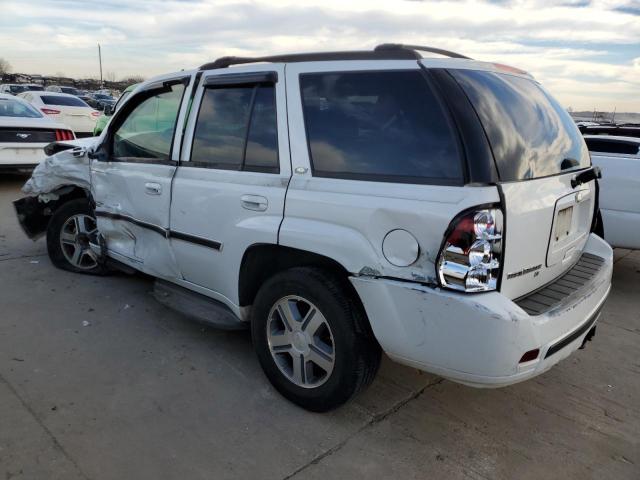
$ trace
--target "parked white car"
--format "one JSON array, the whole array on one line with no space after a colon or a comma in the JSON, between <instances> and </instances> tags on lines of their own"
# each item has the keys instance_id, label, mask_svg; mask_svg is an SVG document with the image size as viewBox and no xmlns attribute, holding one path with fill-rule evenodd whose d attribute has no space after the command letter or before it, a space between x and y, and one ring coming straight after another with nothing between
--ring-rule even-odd
<instances>
[{"instance_id":1,"label":"parked white car","mask_svg":"<svg viewBox=\"0 0 640 480\"><path fill-rule=\"evenodd\" d=\"M94 127L97 119L102 113L92 108L85 102L74 95L47 91L36 92L28 91L17 95L29 102L49 117L68 126L73 130L77 138L92 136Z\"/></svg>"},{"instance_id":2,"label":"parked white car","mask_svg":"<svg viewBox=\"0 0 640 480\"><path fill-rule=\"evenodd\" d=\"M585 140L591 154L593 164L601 168L603 176L599 182L600 192L601 229L605 239L614 247L640 249L640 138L602 135L585 135Z\"/></svg>"},{"instance_id":3,"label":"parked white car","mask_svg":"<svg viewBox=\"0 0 640 480\"><path fill-rule=\"evenodd\" d=\"M0 94L0 172L13 171L17 169L31 169L46 158L42 148L52 142L63 140L71 140L75 138L72 132L64 125L48 118L23 99L9 94Z\"/></svg>"},{"instance_id":4,"label":"parked white car","mask_svg":"<svg viewBox=\"0 0 640 480\"><path fill-rule=\"evenodd\" d=\"M45 89L41 85L33 84L2 84L0 87L0 93L5 94L16 95L23 92L28 91L42 91Z\"/></svg>"},{"instance_id":5,"label":"parked white car","mask_svg":"<svg viewBox=\"0 0 640 480\"><path fill-rule=\"evenodd\" d=\"M22 189L28 196L15 202L20 222L32 238L46 232L49 255L56 266L76 272L101 273L114 266L155 276L158 300L195 318L225 328L251 327L254 346L267 377L284 396L309 410L324 411L339 406L374 379L382 350L395 360L476 387L498 387L522 381L542 373L589 340L611 286L612 248L590 230L596 202L596 176L583 138L565 110L527 73L504 65L480 62L434 48L383 45L372 51L305 54L258 58L225 57L194 70L160 76L138 85L98 138L52 145L51 155ZM453 58L423 59L417 50L440 53Z\"/></svg>"},{"instance_id":6,"label":"parked white car","mask_svg":"<svg viewBox=\"0 0 640 480\"><path fill-rule=\"evenodd\" d=\"M70 94L70 95L79 96L80 94L79 90L74 87L66 86L52 85L50 85L45 88L45 91Z\"/></svg>"}]
</instances>

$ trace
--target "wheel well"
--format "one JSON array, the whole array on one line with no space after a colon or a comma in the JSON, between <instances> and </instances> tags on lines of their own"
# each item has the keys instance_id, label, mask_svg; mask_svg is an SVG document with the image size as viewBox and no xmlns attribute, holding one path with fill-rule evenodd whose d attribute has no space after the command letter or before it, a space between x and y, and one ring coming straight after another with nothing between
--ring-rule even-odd
<instances>
[{"instance_id":1,"label":"wheel well","mask_svg":"<svg viewBox=\"0 0 640 480\"><path fill-rule=\"evenodd\" d=\"M19 221L28 237L35 239L46 231L51 217L57 209L69 201L81 198L85 198L91 201L89 192L82 188L74 185L70 185L59 188L52 192L58 195L57 199L46 202L40 201L38 197L26 197L14 202Z\"/></svg>"},{"instance_id":2,"label":"wheel well","mask_svg":"<svg viewBox=\"0 0 640 480\"><path fill-rule=\"evenodd\" d=\"M261 285L269 278L279 272L294 267L309 266L322 268L331 271L344 280L346 285L355 293L355 289L348 280L349 272L340 264L331 258L311 252L283 246L267 244L262 244L249 247L244 254L240 268L239 281L239 306L251 305Z\"/></svg>"}]
</instances>

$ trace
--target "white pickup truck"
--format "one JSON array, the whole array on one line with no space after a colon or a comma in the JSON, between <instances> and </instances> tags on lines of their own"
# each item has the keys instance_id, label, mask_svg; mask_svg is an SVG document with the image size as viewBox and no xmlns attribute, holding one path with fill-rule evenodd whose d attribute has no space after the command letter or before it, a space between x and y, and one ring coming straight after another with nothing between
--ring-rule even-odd
<instances>
[{"instance_id":1,"label":"white pickup truck","mask_svg":"<svg viewBox=\"0 0 640 480\"><path fill-rule=\"evenodd\" d=\"M155 275L157 299L193 317L227 329L250 325L257 356L268 378L285 397L310 410L325 411L342 404L374 379L382 350L399 362L475 387L509 386L542 373L590 340L611 283L612 249L593 232L598 170L592 167L586 145L568 113L527 73L505 65L474 61L456 53L425 47L386 44L369 51L298 54L258 58L224 57L197 69L160 76L138 85L99 138L55 143L47 148L50 155L23 188L28 196L15 202L21 224L32 239L46 232L49 255L56 266L77 272L100 273L115 267ZM419 51L441 54L449 58L422 58Z\"/></svg>"}]
</instances>

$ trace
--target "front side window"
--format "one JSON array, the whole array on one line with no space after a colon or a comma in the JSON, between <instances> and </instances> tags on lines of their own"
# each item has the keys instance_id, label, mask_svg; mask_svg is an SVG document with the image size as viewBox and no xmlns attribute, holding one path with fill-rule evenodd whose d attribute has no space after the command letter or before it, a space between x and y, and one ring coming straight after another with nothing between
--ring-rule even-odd
<instances>
[{"instance_id":1,"label":"front side window","mask_svg":"<svg viewBox=\"0 0 640 480\"><path fill-rule=\"evenodd\" d=\"M191 159L192 165L206 166L210 168L275 173L279 173L277 134L277 125L275 103L275 90L273 85L247 85L219 88L207 88L204 93L200 107L193 140Z\"/></svg>"},{"instance_id":2,"label":"front side window","mask_svg":"<svg viewBox=\"0 0 640 480\"><path fill-rule=\"evenodd\" d=\"M422 73L418 70L400 71L301 74L302 101L314 176L410 183L460 184L463 178L462 163L454 133L448 118Z\"/></svg>"},{"instance_id":3,"label":"front side window","mask_svg":"<svg viewBox=\"0 0 640 480\"><path fill-rule=\"evenodd\" d=\"M128 114L126 118L116 129L113 136L113 157L121 159L140 159L166 161L170 159L172 141L185 86L180 83L171 86L161 92L151 96L147 93L142 93L144 99L135 106Z\"/></svg>"}]
</instances>

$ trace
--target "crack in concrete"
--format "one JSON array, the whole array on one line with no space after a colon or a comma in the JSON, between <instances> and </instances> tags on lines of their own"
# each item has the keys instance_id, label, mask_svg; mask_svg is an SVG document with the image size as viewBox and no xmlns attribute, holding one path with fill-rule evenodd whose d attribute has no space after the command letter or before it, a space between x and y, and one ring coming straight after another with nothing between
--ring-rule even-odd
<instances>
[{"instance_id":1,"label":"crack in concrete","mask_svg":"<svg viewBox=\"0 0 640 480\"><path fill-rule=\"evenodd\" d=\"M4 258L0 258L0 262L29 258L42 257L47 256L47 254L46 253L42 253L40 254L28 255L24 255L16 257Z\"/></svg>"},{"instance_id":2,"label":"crack in concrete","mask_svg":"<svg viewBox=\"0 0 640 480\"><path fill-rule=\"evenodd\" d=\"M75 460L66 450L58 440L51 430L46 426L27 402L23 398L6 378L0 373L0 380L13 394L17 398L21 404L34 419L39 426L43 429L52 442L55 448L60 451L63 455L75 468L84 479L89 480L91 479L81 468Z\"/></svg>"},{"instance_id":3,"label":"crack in concrete","mask_svg":"<svg viewBox=\"0 0 640 480\"><path fill-rule=\"evenodd\" d=\"M427 389L443 382L444 378L439 378L434 381L428 383L423 387L395 404L386 410L380 413L372 415L369 421L353 433L332 447L318 455L305 464L284 477L282 480L287 480L291 479L310 467L317 464L326 458L332 455L341 449L352 439L368 428L377 424L384 420L391 415L401 409L405 405L421 396Z\"/></svg>"}]
</instances>

